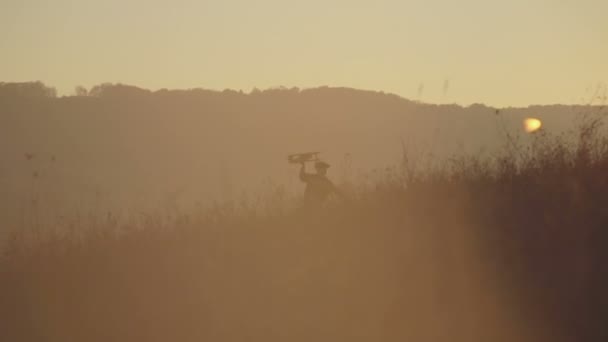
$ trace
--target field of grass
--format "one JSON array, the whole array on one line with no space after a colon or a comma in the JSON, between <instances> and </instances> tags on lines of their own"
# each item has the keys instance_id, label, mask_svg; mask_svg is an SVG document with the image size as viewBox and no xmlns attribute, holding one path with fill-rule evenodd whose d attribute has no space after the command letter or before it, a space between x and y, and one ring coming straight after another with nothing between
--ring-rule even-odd
<instances>
[{"instance_id":1,"label":"field of grass","mask_svg":"<svg viewBox=\"0 0 608 342\"><path fill-rule=\"evenodd\" d=\"M352 192L349 202L336 202L317 212L306 212L273 202L262 212L244 203L220 205L202 212L169 217L154 214L124 221L110 214L65 218L56 234L43 233L25 225L13 233L0 262L0 338L5 341L608 341L607 315L608 209L608 142L601 134L601 120L589 119L572 135L554 137L540 131L525 148L509 137L503 154L490 157L460 157L422 171L405 154L400 166L387 171L383 180Z\"/></svg>"}]
</instances>

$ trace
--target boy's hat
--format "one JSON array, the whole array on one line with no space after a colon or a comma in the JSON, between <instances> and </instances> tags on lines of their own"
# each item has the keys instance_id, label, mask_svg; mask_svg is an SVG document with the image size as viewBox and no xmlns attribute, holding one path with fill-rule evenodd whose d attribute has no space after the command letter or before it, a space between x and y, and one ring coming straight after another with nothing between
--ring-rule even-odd
<instances>
[{"instance_id":1,"label":"boy's hat","mask_svg":"<svg viewBox=\"0 0 608 342\"><path fill-rule=\"evenodd\" d=\"M327 163L322 161L317 161L315 164L315 168L320 169L326 169L330 167L330 164Z\"/></svg>"}]
</instances>

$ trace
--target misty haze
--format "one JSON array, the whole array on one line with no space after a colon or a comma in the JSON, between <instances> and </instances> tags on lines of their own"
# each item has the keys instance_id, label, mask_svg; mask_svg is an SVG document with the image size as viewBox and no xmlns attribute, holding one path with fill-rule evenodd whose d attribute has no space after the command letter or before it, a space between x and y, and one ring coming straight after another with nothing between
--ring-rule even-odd
<instances>
[{"instance_id":1,"label":"misty haze","mask_svg":"<svg viewBox=\"0 0 608 342\"><path fill-rule=\"evenodd\" d=\"M477 0L281 1L277 0L131 1L5 0L0 7L0 317L0 342L86 342L247 341L256 342L365 341L456 342L499 341L608 342L608 272L608 125L608 26L606 1L549 2L540 0L493 2Z\"/></svg>"}]
</instances>

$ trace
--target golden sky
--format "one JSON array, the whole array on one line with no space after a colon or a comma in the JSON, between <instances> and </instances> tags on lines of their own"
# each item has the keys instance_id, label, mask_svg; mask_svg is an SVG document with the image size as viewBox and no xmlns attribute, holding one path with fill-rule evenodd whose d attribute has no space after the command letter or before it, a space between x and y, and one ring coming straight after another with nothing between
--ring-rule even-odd
<instances>
[{"instance_id":1,"label":"golden sky","mask_svg":"<svg viewBox=\"0 0 608 342\"><path fill-rule=\"evenodd\" d=\"M341 0L174 0L170 1L148 0L0 0L0 82L40 80L57 88L60 94L71 94L76 85L90 86L104 82L121 82L155 90L161 88L253 89L281 86L306 88L324 85L380 90L427 102L443 102L464 104L481 103L498 106L521 106L536 104L585 102L597 85L608 80L608 0L377 0L373 1Z\"/></svg>"}]
</instances>

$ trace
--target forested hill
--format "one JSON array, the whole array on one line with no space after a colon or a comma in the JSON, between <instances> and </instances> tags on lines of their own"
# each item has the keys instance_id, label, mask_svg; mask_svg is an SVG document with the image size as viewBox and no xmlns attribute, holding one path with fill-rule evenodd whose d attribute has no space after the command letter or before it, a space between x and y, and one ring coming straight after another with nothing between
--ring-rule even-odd
<instances>
[{"instance_id":1,"label":"forested hill","mask_svg":"<svg viewBox=\"0 0 608 342\"><path fill-rule=\"evenodd\" d=\"M0 83L0 180L3 190L0 201L14 205L30 199L33 193L51 203L76 203L80 206L107 204L149 204L164 198L173 204L214 199L223 200L240 195L243 188L253 193L265 187L283 185L291 191L298 191L297 168L287 164L286 157L290 153L320 151L325 160L332 164L329 176L337 182L354 181L371 170L398 164L405 148L413 155L432 155L439 158L461 153L491 153L504 144L505 132L519 132L522 119L530 116L542 119L545 131L560 132L572 127L578 115L594 111L597 107L556 105L497 109L478 104L465 107L454 105L434 105L408 100L392 94L344 88L321 87L312 89L282 88L244 92L231 90L213 91L203 89L150 91L132 86L105 84L89 89L77 88L75 96L57 97L55 91L41 83Z\"/></svg>"}]
</instances>

